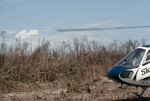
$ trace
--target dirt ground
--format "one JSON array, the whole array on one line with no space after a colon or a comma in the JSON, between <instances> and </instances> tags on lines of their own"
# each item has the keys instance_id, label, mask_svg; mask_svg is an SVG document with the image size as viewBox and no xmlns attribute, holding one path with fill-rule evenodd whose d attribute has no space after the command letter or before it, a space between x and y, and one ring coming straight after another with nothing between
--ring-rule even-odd
<instances>
[{"instance_id":1,"label":"dirt ground","mask_svg":"<svg viewBox=\"0 0 150 101\"><path fill-rule=\"evenodd\" d=\"M93 82L92 84L88 84L87 87L87 89L81 92L76 93L68 92L66 88L61 88L60 86L52 84L47 83L38 85L41 87L39 87L40 89L33 91L35 90L29 91L31 90L27 90L24 92L16 92L4 94L1 93L0 96L0 101L150 101L150 89L148 88L144 94L144 98L140 98L132 93L135 92L141 92L141 88L137 88L132 86L123 85L123 88L119 88L121 85L105 77L104 76L101 80ZM26 89L30 89L30 87L28 85Z\"/></svg>"}]
</instances>

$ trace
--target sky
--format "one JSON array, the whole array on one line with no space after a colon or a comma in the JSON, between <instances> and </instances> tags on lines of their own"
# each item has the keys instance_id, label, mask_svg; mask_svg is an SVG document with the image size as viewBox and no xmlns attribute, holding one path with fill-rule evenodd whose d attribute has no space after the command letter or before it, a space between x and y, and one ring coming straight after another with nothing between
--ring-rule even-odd
<instances>
[{"instance_id":1,"label":"sky","mask_svg":"<svg viewBox=\"0 0 150 101\"><path fill-rule=\"evenodd\" d=\"M146 43L150 45L150 28L131 29L115 30L107 30L76 32L57 32L56 29L61 29L84 28L110 28L117 27L140 26L150 26L150 0L0 0L0 32L5 31L6 33L6 39L8 43L13 43L16 38L20 38L25 41L32 43L34 45L38 43L38 41L44 38L49 41L52 42L64 41L71 40L75 38L80 38L85 36L92 40L97 40L101 42L106 43L111 42L115 40L122 42L129 39L134 40L141 40L142 38L146 39Z\"/></svg>"}]
</instances>

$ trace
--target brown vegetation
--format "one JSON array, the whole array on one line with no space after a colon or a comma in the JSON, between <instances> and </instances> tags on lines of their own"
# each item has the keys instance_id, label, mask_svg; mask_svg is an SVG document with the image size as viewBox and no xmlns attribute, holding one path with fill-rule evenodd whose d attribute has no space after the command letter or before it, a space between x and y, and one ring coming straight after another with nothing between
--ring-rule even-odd
<instances>
[{"instance_id":1,"label":"brown vegetation","mask_svg":"<svg viewBox=\"0 0 150 101\"><path fill-rule=\"evenodd\" d=\"M129 40L122 43L115 41L109 45L105 45L97 41L93 40L89 40L88 38L84 37L80 39L76 39L72 42L66 41L61 42L51 45L49 41L45 41L45 38L40 42L38 46L33 49L28 42L21 42L21 39L16 39L16 42L11 45L6 44L5 36L4 32L1 33L0 56L0 93L6 93L20 91L25 91L27 90L17 86L21 83L34 86L35 87L44 82L48 82L58 84L63 88L67 88L67 92L79 92L86 91L90 93L90 89L88 85L97 81L101 79L101 77L107 76L107 71L116 63L134 48L144 43L146 41Z\"/></svg>"}]
</instances>

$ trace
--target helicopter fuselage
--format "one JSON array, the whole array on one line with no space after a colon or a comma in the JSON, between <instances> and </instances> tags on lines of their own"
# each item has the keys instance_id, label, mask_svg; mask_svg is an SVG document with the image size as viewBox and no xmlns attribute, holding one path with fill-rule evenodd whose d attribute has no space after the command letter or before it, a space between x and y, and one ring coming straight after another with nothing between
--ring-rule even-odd
<instances>
[{"instance_id":1,"label":"helicopter fuselage","mask_svg":"<svg viewBox=\"0 0 150 101\"><path fill-rule=\"evenodd\" d=\"M108 75L111 79L123 84L124 83L130 85L138 86L143 87L150 87L150 45L144 45L146 46L142 46L137 48L130 53L120 61L108 71Z\"/></svg>"}]
</instances>

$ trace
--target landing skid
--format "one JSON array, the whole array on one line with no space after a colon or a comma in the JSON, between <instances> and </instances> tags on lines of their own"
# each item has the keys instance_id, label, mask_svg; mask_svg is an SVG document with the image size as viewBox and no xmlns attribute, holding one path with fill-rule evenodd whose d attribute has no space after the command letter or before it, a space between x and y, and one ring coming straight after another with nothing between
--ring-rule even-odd
<instances>
[{"instance_id":1,"label":"landing skid","mask_svg":"<svg viewBox=\"0 0 150 101\"><path fill-rule=\"evenodd\" d=\"M133 94L139 97L143 98L141 95L136 92L132 92Z\"/></svg>"},{"instance_id":2,"label":"landing skid","mask_svg":"<svg viewBox=\"0 0 150 101\"><path fill-rule=\"evenodd\" d=\"M142 92L139 94L135 92L132 93L139 97L143 98L143 95L145 91L147 88L148 87L140 87L142 88Z\"/></svg>"}]
</instances>

